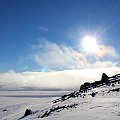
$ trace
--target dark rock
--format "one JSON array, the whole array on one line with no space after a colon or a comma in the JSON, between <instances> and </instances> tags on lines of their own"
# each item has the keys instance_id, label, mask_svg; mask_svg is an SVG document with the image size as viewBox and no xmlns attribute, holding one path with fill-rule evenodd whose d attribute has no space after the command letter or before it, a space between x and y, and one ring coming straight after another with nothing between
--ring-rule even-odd
<instances>
[{"instance_id":1,"label":"dark rock","mask_svg":"<svg viewBox=\"0 0 120 120\"><path fill-rule=\"evenodd\" d=\"M120 88L116 88L116 89L109 90L112 91L119 92L120 90Z\"/></svg>"},{"instance_id":2,"label":"dark rock","mask_svg":"<svg viewBox=\"0 0 120 120\"><path fill-rule=\"evenodd\" d=\"M104 72L102 75L101 81L105 81L104 82L108 81L108 77L109 78Z\"/></svg>"},{"instance_id":3,"label":"dark rock","mask_svg":"<svg viewBox=\"0 0 120 120\"><path fill-rule=\"evenodd\" d=\"M7 111L8 110L4 109L3 112Z\"/></svg>"},{"instance_id":4,"label":"dark rock","mask_svg":"<svg viewBox=\"0 0 120 120\"><path fill-rule=\"evenodd\" d=\"M114 83L113 82L112 87L115 87Z\"/></svg>"},{"instance_id":5,"label":"dark rock","mask_svg":"<svg viewBox=\"0 0 120 120\"><path fill-rule=\"evenodd\" d=\"M95 97L96 93L93 92L91 95L93 97Z\"/></svg>"},{"instance_id":6,"label":"dark rock","mask_svg":"<svg viewBox=\"0 0 120 120\"><path fill-rule=\"evenodd\" d=\"M24 116L24 117L29 115L33 113L32 112L31 109L26 109Z\"/></svg>"},{"instance_id":7,"label":"dark rock","mask_svg":"<svg viewBox=\"0 0 120 120\"><path fill-rule=\"evenodd\" d=\"M70 105L58 106L54 108L52 108L48 111L46 111L41 117L39 114L38 118L42 118L50 116L52 113L56 111L57 112L58 112L64 109L74 108L79 104L74 104Z\"/></svg>"},{"instance_id":8,"label":"dark rock","mask_svg":"<svg viewBox=\"0 0 120 120\"><path fill-rule=\"evenodd\" d=\"M91 83L87 82L86 82L80 86L80 88L79 92L87 92L87 90L91 87Z\"/></svg>"}]
</instances>

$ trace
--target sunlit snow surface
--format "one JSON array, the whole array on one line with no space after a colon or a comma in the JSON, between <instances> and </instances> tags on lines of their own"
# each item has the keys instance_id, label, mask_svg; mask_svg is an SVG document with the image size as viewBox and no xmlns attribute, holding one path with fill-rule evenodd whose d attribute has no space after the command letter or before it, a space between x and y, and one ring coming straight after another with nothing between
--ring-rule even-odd
<instances>
[{"instance_id":1,"label":"sunlit snow surface","mask_svg":"<svg viewBox=\"0 0 120 120\"><path fill-rule=\"evenodd\" d=\"M82 97L75 98L71 98L62 102L60 102L53 104L53 102L52 101L56 99L66 93L71 92L69 91L0 91L0 120L17 120L23 116L25 112L26 109L30 109L36 113L31 115L30 115L20 120L31 120L29 119L36 120L38 119L43 120L41 119L46 120L120 120L120 92L109 92L108 94L109 87L103 87L98 89L93 90L96 91L98 91L98 94L94 97L90 97L92 96L88 95L94 91L89 91L84 98ZM67 105L71 105L72 104L79 104L74 108L64 109L60 111L56 111L51 114L50 115L50 116L42 118L38 118L38 116L43 114L45 111L49 111L51 108L59 106Z\"/></svg>"}]
</instances>

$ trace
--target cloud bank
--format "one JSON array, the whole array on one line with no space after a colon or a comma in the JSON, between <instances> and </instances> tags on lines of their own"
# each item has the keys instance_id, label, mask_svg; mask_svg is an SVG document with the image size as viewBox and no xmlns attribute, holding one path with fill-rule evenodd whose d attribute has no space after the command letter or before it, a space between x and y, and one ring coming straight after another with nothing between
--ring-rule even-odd
<instances>
[{"instance_id":1,"label":"cloud bank","mask_svg":"<svg viewBox=\"0 0 120 120\"><path fill-rule=\"evenodd\" d=\"M78 90L80 85L85 82L87 81L90 82L101 79L101 76L103 72L107 73L109 76L120 73L120 68L118 67L111 67L107 68L103 67L102 68L90 69L72 70L57 71L51 72L32 72L28 71L26 72L16 73L15 71L11 70L5 73L0 73L0 87L1 91L3 89L5 90L10 89L14 90L25 89L25 90L27 89L31 90L33 89L48 90L62 89L65 90L74 90L72 89Z\"/></svg>"}]
</instances>

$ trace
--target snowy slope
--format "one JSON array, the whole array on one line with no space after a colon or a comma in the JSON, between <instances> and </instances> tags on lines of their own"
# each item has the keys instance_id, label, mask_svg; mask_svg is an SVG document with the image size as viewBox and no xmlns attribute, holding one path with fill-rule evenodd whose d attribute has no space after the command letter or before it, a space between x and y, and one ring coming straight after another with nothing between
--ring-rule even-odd
<instances>
[{"instance_id":1,"label":"snowy slope","mask_svg":"<svg viewBox=\"0 0 120 120\"><path fill-rule=\"evenodd\" d=\"M96 88L80 95L78 97L72 98L62 101L61 100L55 103L53 101L61 97L58 97L58 94L62 96L62 94L63 90L61 93L57 92L48 92L48 98L46 93L46 97L40 97L40 93L35 93L35 90L32 94L32 92L28 93L25 94L25 91L22 93L19 91L17 91L17 97L14 92L14 96L5 96L5 91L4 93L0 92L1 97L0 98L0 120L21 120L28 120L32 119L37 120L68 120L66 119L73 120L99 120L120 120L120 92L114 91L109 91L118 88L120 88L120 87L119 83L113 87L109 86L103 86L99 88ZM32 114L25 117L23 117L24 114L26 109L31 109L33 113ZM90 94L94 92L97 92L96 96L92 97ZM45 116L45 113L51 113L47 116ZM24 96L20 95L24 94ZM41 94L45 94L43 93L41 93ZM28 94L29 94L29 98L28 95Z\"/></svg>"}]
</instances>

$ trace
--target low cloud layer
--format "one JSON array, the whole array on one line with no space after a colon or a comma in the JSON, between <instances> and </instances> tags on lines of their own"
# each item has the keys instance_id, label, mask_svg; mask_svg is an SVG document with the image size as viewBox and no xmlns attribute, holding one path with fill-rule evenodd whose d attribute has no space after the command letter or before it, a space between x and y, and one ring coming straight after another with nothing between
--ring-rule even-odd
<instances>
[{"instance_id":1,"label":"low cloud layer","mask_svg":"<svg viewBox=\"0 0 120 120\"><path fill-rule=\"evenodd\" d=\"M14 90L22 89L26 89L30 88L31 91L31 88L36 89L34 88L45 90L64 89L62 90L66 89L70 90L74 89L78 90L80 85L85 82L87 81L90 82L101 79L101 76L103 72L107 73L109 76L120 73L120 68L118 67L112 67L106 68L102 67L104 68L90 69L72 70L59 71L53 72L29 72L16 73L15 71L11 70L9 72L5 73L1 73L0 76L0 89L16 89Z\"/></svg>"}]
</instances>

